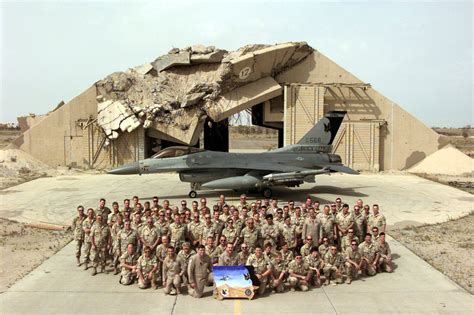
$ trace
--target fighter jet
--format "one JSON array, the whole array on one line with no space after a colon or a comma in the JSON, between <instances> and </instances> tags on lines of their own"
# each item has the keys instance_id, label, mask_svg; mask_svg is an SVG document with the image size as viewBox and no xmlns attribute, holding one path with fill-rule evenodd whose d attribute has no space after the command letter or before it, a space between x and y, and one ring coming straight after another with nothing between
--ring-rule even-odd
<instances>
[{"instance_id":1,"label":"fighter jet","mask_svg":"<svg viewBox=\"0 0 474 315\"><path fill-rule=\"evenodd\" d=\"M189 194L189 198L196 198L198 190L207 189L230 189L235 191L242 190L250 191L255 190L260 191L265 198L269 198L273 195L272 187L277 186L295 187L305 182L315 182L314 176L335 172L341 172L351 174L358 174L358 172L342 164L340 155L332 154L332 143L346 113L345 111L330 111L307 132L298 143L262 153L234 153L209 151L193 147L179 146L168 147L155 154L150 158L129 164L110 170L109 174L142 174L166 172L178 172L181 182L189 182L191 187Z\"/></svg>"}]
</instances>

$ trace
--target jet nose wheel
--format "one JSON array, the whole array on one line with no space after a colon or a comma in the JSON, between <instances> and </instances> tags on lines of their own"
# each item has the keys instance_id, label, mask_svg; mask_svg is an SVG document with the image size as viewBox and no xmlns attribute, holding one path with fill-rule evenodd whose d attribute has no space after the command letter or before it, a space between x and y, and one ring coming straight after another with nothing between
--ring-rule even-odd
<instances>
[{"instance_id":1,"label":"jet nose wheel","mask_svg":"<svg viewBox=\"0 0 474 315\"><path fill-rule=\"evenodd\" d=\"M267 198L268 199L272 197L273 193L273 191L269 188L265 188L262 192L263 197Z\"/></svg>"},{"instance_id":2,"label":"jet nose wheel","mask_svg":"<svg viewBox=\"0 0 474 315\"><path fill-rule=\"evenodd\" d=\"M188 196L191 198L196 198L197 196L197 192L193 190L189 192Z\"/></svg>"}]
</instances>

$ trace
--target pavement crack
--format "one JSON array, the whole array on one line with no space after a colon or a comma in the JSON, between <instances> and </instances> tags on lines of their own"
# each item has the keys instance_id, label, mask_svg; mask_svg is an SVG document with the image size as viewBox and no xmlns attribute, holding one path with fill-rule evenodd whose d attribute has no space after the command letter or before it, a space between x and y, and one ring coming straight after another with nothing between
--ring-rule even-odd
<instances>
[{"instance_id":1,"label":"pavement crack","mask_svg":"<svg viewBox=\"0 0 474 315\"><path fill-rule=\"evenodd\" d=\"M174 313L174 310L177 303L177 300L179 295L176 295L175 298L171 311L171 315L175 314Z\"/></svg>"},{"instance_id":2,"label":"pavement crack","mask_svg":"<svg viewBox=\"0 0 474 315\"><path fill-rule=\"evenodd\" d=\"M332 307L333 307L335 314L339 314L338 313L334 305L328 295L324 288L325 287L322 287L322 291L323 291Z\"/></svg>"}]
</instances>

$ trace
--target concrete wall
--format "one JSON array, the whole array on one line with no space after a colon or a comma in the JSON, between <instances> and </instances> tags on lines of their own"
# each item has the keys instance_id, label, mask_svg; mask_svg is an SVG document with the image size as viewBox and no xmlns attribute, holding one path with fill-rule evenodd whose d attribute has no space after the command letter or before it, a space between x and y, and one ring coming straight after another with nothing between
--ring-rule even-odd
<instances>
[{"instance_id":1,"label":"concrete wall","mask_svg":"<svg viewBox=\"0 0 474 315\"><path fill-rule=\"evenodd\" d=\"M331 87L326 91L325 98L326 111L334 109L348 110L346 119L351 121L364 120L386 120L386 125L382 127L380 137L380 170L403 170L415 164L428 155L434 152L446 144L442 137L390 100L372 88L365 89L361 88L337 87ZM347 71L319 52L316 51L302 62L277 77L276 81L282 84L292 84L296 83L305 84L311 83L316 84L330 84L334 83L349 84L365 83Z\"/></svg>"},{"instance_id":2,"label":"concrete wall","mask_svg":"<svg viewBox=\"0 0 474 315\"><path fill-rule=\"evenodd\" d=\"M13 142L13 145L51 166L63 166L72 163L79 167L84 166L84 157L81 142L78 138L83 136L82 129L76 125L76 121L80 119L86 119L91 116L96 118L97 114L96 87L92 86L63 106L51 113L39 123L34 125Z\"/></svg>"}]
</instances>

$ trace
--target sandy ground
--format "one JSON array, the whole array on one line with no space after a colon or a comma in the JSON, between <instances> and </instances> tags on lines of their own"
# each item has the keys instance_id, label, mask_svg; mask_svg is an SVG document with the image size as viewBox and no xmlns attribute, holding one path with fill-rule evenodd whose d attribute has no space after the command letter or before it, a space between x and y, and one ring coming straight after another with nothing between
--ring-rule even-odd
<instances>
[{"instance_id":1,"label":"sandy ground","mask_svg":"<svg viewBox=\"0 0 474 315\"><path fill-rule=\"evenodd\" d=\"M472 294L474 294L474 255L474 236L472 232L474 229L474 213L463 218L439 224L416 227L409 227L399 230L391 230L389 234L419 256L460 285Z\"/></svg>"},{"instance_id":2,"label":"sandy ground","mask_svg":"<svg viewBox=\"0 0 474 315\"><path fill-rule=\"evenodd\" d=\"M53 231L29 227L17 222L0 218L0 292L4 292L9 287L24 276L45 260L65 246L72 238L70 232L58 231Z\"/></svg>"}]
</instances>

